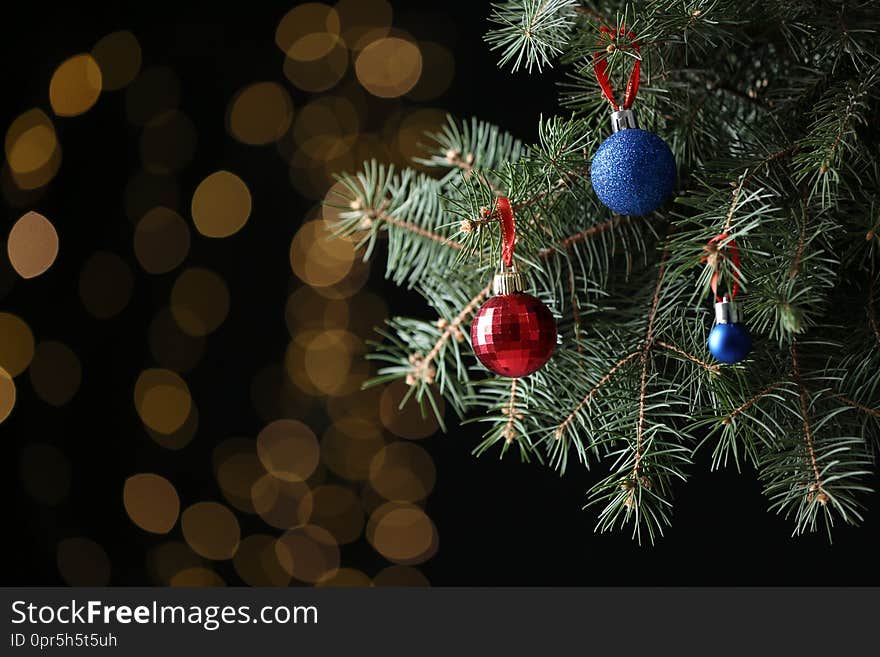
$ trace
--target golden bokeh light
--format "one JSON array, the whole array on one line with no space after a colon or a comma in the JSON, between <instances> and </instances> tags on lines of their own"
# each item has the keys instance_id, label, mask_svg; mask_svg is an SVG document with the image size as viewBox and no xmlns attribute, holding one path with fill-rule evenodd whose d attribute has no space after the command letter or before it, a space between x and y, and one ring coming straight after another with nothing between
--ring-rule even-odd
<instances>
[{"instance_id":1,"label":"golden bokeh light","mask_svg":"<svg viewBox=\"0 0 880 657\"><path fill-rule=\"evenodd\" d=\"M58 254L59 248L59 242L58 235L52 223L44 216L36 212L30 211L17 220L10 231L7 243L7 248L10 264L21 277L27 279L36 277L48 270L54 262Z\"/></svg>"},{"instance_id":2,"label":"golden bokeh light","mask_svg":"<svg viewBox=\"0 0 880 657\"><path fill-rule=\"evenodd\" d=\"M190 244L190 230L185 220L175 211L167 207L159 206L148 211L138 222L134 236L134 251L138 261L145 271L154 274L161 274L173 270L183 262L189 252Z\"/></svg>"},{"instance_id":3,"label":"golden bokeh light","mask_svg":"<svg viewBox=\"0 0 880 657\"><path fill-rule=\"evenodd\" d=\"M340 555L339 548L334 538L326 529L313 525L306 525L288 531L276 541L275 548L278 560L284 570L297 580L313 584L325 578L333 575L340 565Z\"/></svg>"},{"instance_id":4,"label":"golden bokeh light","mask_svg":"<svg viewBox=\"0 0 880 657\"><path fill-rule=\"evenodd\" d=\"M265 475L265 471L256 455L254 447L254 441L249 439L228 439L216 447L214 451L214 458L218 460L215 474L218 484L225 499L236 509L249 513L256 513L251 497L253 487L259 479Z\"/></svg>"},{"instance_id":5,"label":"golden bokeh light","mask_svg":"<svg viewBox=\"0 0 880 657\"><path fill-rule=\"evenodd\" d=\"M179 106L181 93L180 82L175 72L167 67L151 67L142 71L131 83L126 90L126 112L128 120L134 125L143 126L156 116L175 109Z\"/></svg>"},{"instance_id":6,"label":"golden bokeh light","mask_svg":"<svg viewBox=\"0 0 880 657\"><path fill-rule=\"evenodd\" d=\"M334 572L325 576L316 583L316 586L322 588L353 588L372 587L372 582L368 576L361 571L350 568L340 568Z\"/></svg>"},{"instance_id":7,"label":"golden bokeh light","mask_svg":"<svg viewBox=\"0 0 880 657\"><path fill-rule=\"evenodd\" d=\"M439 133L446 124L448 115L443 110L428 108L424 108L406 114L403 118L396 130L393 145L394 149L401 160L414 163L415 168L420 168L427 171L428 167L413 161L419 158L429 157L432 140L428 135Z\"/></svg>"},{"instance_id":8,"label":"golden bokeh light","mask_svg":"<svg viewBox=\"0 0 880 657\"><path fill-rule=\"evenodd\" d=\"M49 506L55 506L66 498L70 489L72 473L70 463L64 454L52 445L31 443L25 446L22 450L20 458L20 474L25 491L38 501Z\"/></svg>"},{"instance_id":9,"label":"golden bokeh light","mask_svg":"<svg viewBox=\"0 0 880 657\"><path fill-rule=\"evenodd\" d=\"M275 548L275 537L264 534L254 534L243 539L235 556L233 562L236 572L243 581L250 586L257 587L287 587L292 577L282 567L278 560Z\"/></svg>"},{"instance_id":10,"label":"golden bokeh light","mask_svg":"<svg viewBox=\"0 0 880 657\"><path fill-rule=\"evenodd\" d=\"M0 312L0 365L10 376L15 377L22 373L29 365L34 356L35 346L33 334L26 322L16 315L5 312Z\"/></svg>"},{"instance_id":11,"label":"golden bokeh light","mask_svg":"<svg viewBox=\"0 0 880 657\"><path fill-rule=\"evenodd\" d=\"M306 425L296 420L281 419L270 423L258 435L256 443L257 454L263 466L273 477L286 481L306 481L314 472L318 464L320 456L320 448L314 432Z\"/></svg>"},{"instance_id":12,"label":"golden bokeh light","mask_svg":"<svg viewBox=\"0 0 880 657\"><path fill-rule=\"evenodd\" d=\"M353 50L359 50L374 40L385 36L389 33L392 23L393 11L390 3L386 0L340 0L336 3L335 8L340 18L342 36Z\"/></svg>"},{"instance_id":13,"label":"golden bokeh light","mask_svg":"<svg viewBox=\"0 0 880 657\"><path fill-rule=\"evenodd\" d=\"M25 112L15 119L7 130L4 143L7 163L12 181L17 188L24 190L34 190L47 184L57 172L61 161L61 150L53 123L43 111L38 109L32 109Z\"/></svg>"},{"instance_id":14,"label":"golden bokeh light","mask_svg":"<svg viewBox=\"0 0 880 657\"><path fill-rule=\"evenodd\" d=\"M430 583L423 573L414 567L408 566L395 565L386 568L379 572L373 579L374 586L379 587L429 587Z\"/></svg>"},{"instance_id":15,"label":"golden bokeh light","mask_svg":"<svg viewBox=\"0 0 880 657\"><path fill-rule=\"evenodd\" d=\"M191 404L190 412L183 424L176 430L168 434L159 432L145 425L144 428L147 434L159 445L164 448L172 450L180 450L190 443L195 436L198 429L199 419L199 414L195 403Z\"/></svg>"},{"instance_id":16,"label":"golden bokeh light","mask_svg":"<svg viewBox=\"0 0 880 657\"><path fill-rule=\"evenodd\" d=\"M251 497L253 505L259 516L269 525L281 529L288 529L302 525L309 521L313 507L312 493L308 485L300 481L284 481L267 474L261 477L254 484L251 491Z\"/></svg>"},{"instance_id":17,"label":"golden bokeh light","mask_svg":"<svg viewBox=\"0 0 880 657\"><path fill-rule=\"evenodd\" d=\"M398 37L383 37L372 42L359 53L355 62L355 69L358 80L365 89L375 96L383 98L396 98L409 92L417 83L422 73L422 56L418 45L409 40Z\"/></svg>"},{"instance_id":18,"label":"golden bokeh light","mask_svg":"<svg viewBox=\"0 0 880 657\"><path fill-rule=\"evenodd\" d=\"M306 330L296 334L290 343L285 355L285 365L288 375L296 387L311 396L320 397L348 394L358 389L368 376L368 363L359 356L364 344L350 333L341 330L315 331Z\"/></svg>"},{"instance_id":19,"label":"golden bokeh light","mask_svg":"<svg viewBox=\"0 0 880 657\"><path fill-rule=\"evenodd\" d=\"M253 145L265 145L276 141L282 137L290 126L293 118L293 104L289 94L282 86L274 82L258 82L241 89L231 101L226 120L229 133L242 143Z\"/></svg>"},{"instance_id":20,"label":"golden bokeh light","mask_svg":"<svg viewBox=\"0 0 880 657\"><path fill-rule=\"evenodd\" d=\"M147 566L155 583L159 585L168 586L172 578L179 572L204 565L203 559L192 551L184 542L174 540L161 543L150 551L147 558Z\"/></svg>"},{"instance_id":21,"label":"golden bokeh light","mask_svg":"<svg viewBox=\"0 0 880 657\"><path fill-rule=\"evenodd\" d=\"M116 315L124 309L130 300L133 288L133 275L128 265L115 253L104 251L97 251L85 263L79 277L79 291L83 304L88 312L98 319L107 319Z\"/></svg>"},{"instance_id":22,"label":"golden bokeh light","mask_svg":"<svg viewBox=\"0 0 880 657\"><path fill-rule=\"evenodd\" d=\"M436 469L430 456L423 448L410 443L399 442L388 445L374 456L370 466L369 481L374 490L388 500L415 502L425 499L432 490L436 481Z\"/></svg>"},{"instance_id":23,"label":"golden bokeh light","mask_svg":"<svg viewBox=\"0 0 880 657\"><path fill-rule=\"evenodd\" d=\"M308 59L313 59L323 56L322 54L313 55L314 44L310 49L309 44L314 41L316 35L327 35L338 36L340 32L340 19L335 9L327 4L314 2L308 2L299 5L290 10L281 20L276 28L275 41L280 50L288 57L293 57L309 55Z\"/></svg>"},{"instance_id":24,"label":"golden bokeh light","mask_svg":"<svg viewBox=\"0 0 880 657\"><path fill-rule=\"evenodd\" d=\"M108 586L111 576L111 564L105 549L93 540L85 537L70 537L62 540L58 543L56 553L57 567L62 577L68 586Z\"/></svg>"},{"instance_id":25,"label":"golden bokeh light","mask_svg":"<svg viewBox=\"0 0 880 657\"><path fill-rule=\"evenodd\" d=\"M227 507L215 502L199 502L187 508L181 515L181 524L183 535L188 545L198 554L208 559L215 560L224 560L231 559L237 551L240 539L240 528L237 518Z\"/></svg>"},{"instance_id":26,"label":"golden bokeh light","mask_svg":"<svg viewBox=\"0 0 880 657\"><path fill-rule=\"evenodd\" d=\"M100 68L102 79L102 86L105 91L117 90L126 87L139 73L142 61L142 54L140 45L134 34L129 31L116 31L105 36L96 43L91 52L92 56Z\"/></svg>"},{"instance_id":27,"label":"golden bokeh light","mask_svg":"<svg viewBox=\"0 0 880 657\"><path fill-rule=\"evenodd\" d=\"M60 64L53 74L50 82L49 91L50 103L56 115L69 117L85 113L96 103L102 90L102 77L101 70L94 58L89 54L78 54L69 58Z\"/></svg>"},{"instance_id":28,"label":"golden bokeh light","mask_svg":"<svg viewBox=\"0 0 880 657\"><path fill-rule=\"evenodd\" d=\"M334 300L328 299L320 295L310 286L301 286L289 296L285 306L285 320L291 337L302 330L343 329L349 325L349 305L347 301L342 299Z\"/></svg>"},{"instance_id":29,"label":"golden bokeh light","mask_svg":"<svg viewBox=\"0 0 880 657\"><path fill-rule=\"evenodd\" d=\"M16 399L16 389L14 381L5 369L0 366L0 423L4 422L10 415L15 405Z\"/></svg>"},{"instance_id":30,"label":"golden bokeh light","mask_svg":"<svg viewBox=\"0 0 880 657\"><path fill-rule=\"evenodd\" d=\"M69 402L77 392L81 383L82 371L80 361L74 352L66 345L57 341L41 341L36 347L34 355L28 371L32 386L39 397L52 406L60 407Z\"/></svg>"},{"instance_id":31,"label":"golden bokeh light","mask_svg":"<svg viewBox=\"0 0 880 657\"><path fill-rule=\"evenodd\" d=\"M195 126L185 114L176 110L170 110L156 115L148 121L141 135L140 142L140 153L144 169L149 172L159 174L168 174L178 172L192 160L196 148L197 136Z\"/></svg>"},{"instance_id":32,"label":"golden bokeh light","mask_svg":"<svg viewBox=\"0 0 880 657\"><path fill-rule=\"evenodd\" d=\"M340 545L349 544L359 539L363 531L365 520L364 514L359 500L353 491L343 486L332 484L327 484L316 487L312 493L312 507L311 522L329 531Z\"/></svg>"},{"instance_id":33,"label":"golden bokeh light","mask_svg":"<svg viewBox=\"0 0 880 657\"><path fill-rule=\"evenodd\" d=\"M330 286L341 281L351 269L356 256L353 244L345 240L333 239L323 221L311 221L306 223L298 230L291 243L290 252L290 261L293 271L301 280L314 287L323 287Z\"/></svg>"},{"instance_id":34,"label":"golden bokeh light","mask_svg":"<svg viewBox=\"0 0 880 657\"><path fill-rule=\"evenodd\" d=\"M176 280L171 292L170 307L172 315L182 331L191 336L204 336L213 332L222 324L228 314L230 305L229 293L225 283L219 275L206 269L194 267L183 271Z\"/></svg>"},{"instance_id":35,"label":"golden bokeh light","mask_svg":"<svg viewBox=\"0 0 880 657\"><path fill-rule=\"evenodd\" d=\"M205 587L222 587L226 585L225 581L214 571L205 567L192 567L180 571L171 577L169 584L172 587L198 588Z\"/></svg>"},{"instance_id":36,"label":"golden bokeh light","mask_svg":"<svg viewBox=\"0 0 880 657\"><path fill-rule=\"evenodd\" d=\"M252 208L251 194L243 180L229 171L221 170L210 175L201 182L194 192L191 207L192 216L197 230L206 237L223 238L237 233L247 222Z\"/></svg>"},{"instance_id":37,"label":"golden bokeh light","mask_svg":"<svg viewBox=\"0 0 880 657\"><path fill-rule=\"evenodd\" d=\"M193 369L201 360L205 350L205 338L201 336L191 336L181 330L174 318L169 308L165 307L158 312L151 323L148 334L148 340L151 354L161 366L179 373L184 373Z\"/></svg>"},{"instance_id":38,"label":"golden bokeh light","mask_svg":"<svg viewBox=\"0 0 880 657\"><path fill-rule=\"evenodd\" d=\"M175 210L180 206L180 193L177 181L173 176L154 174L144 171L139 171L130 178L126 185L124 195L126 216L134 223L138 222L147 212L157 207L164 207Z\"/></svg>"},{"instance_id":39,"label":"golden bokeh light","mask_svg":"<svg viewBox=\"0 0 880 657\"><path fill-rule=\"evenodd\" d=\"M410 390L403 380L397 380L388 385L383 392L380 402L380 415L383 425L395 435L412 440L417 440L429 437L438 431L439 425L432 408L426 402L424 410L416 400L410 397L401 409L400 404ZM442 416L445 408L445 403L443 398L435 389L432 393Z\"/></svg>"},{"instance_id":40,"label":"golden bokeh light","mask_svg":"<svg viewBox=\"0 0 880 657\"><path fill-rule=\"evenodd\" d=\"M144 424L152 430L162 434L171 434L183 426L191 412L192 400L187 384L175 373L165 369L154 368L145 370L140 374L135 385L134 401L137 412Z\"/></svg>"},{"instance_id":41,"label":"golden bokeh light","mask_svg":"<svg viewBox=\"0 0 880 657\"><path fill-rule=\"evenodd\" d=\"M344 418L338 420L324 432L321 443L322 459L325 465L338 476L353 481L364 481L368 479L371 460L385 445L381 432L374 424L359 418Z\"/></svg>"},{"instance_id":42,"label":"golden bokeh light","mask_svg":"<svg viewBox=\"0 0 880 657\"><path fill-rule=\"evenodd\" d=\"M162 476L151 473L140 473L126 479L123 489L123 504L130 519L138 526L148 532L156 534L166 534L173 528L177 521L180 510L180 501L176 490L172 483Z\"/></svg>"},{"instance_id":43,"label":"golden bokeh light","mask_svg":"<svg viewBox=\"0 0 880 657\"><path fill-rule=\"evenodd\" d=\"M422 54L424 75L419 78L418 82L407 94L409 98L418 101L426 101L435 99L443 94L451 85L455 75L455 56L445 45L430 41L419 41L419 48Z\"/></svg>"},{"instance_id":44,"label":"golden bokeh light","mask_svg":"<svg viewBox=\"0 0 880 657\"><path fill-rule=\"evenodd\" d=\"M329 90L341 81L348 69L349 53L344 41L340 38L331 35L324 41L317 41L318 48L325 45L333 46L324 56L313 59L293 59L289 57L284 60L283 73L294 86L306 92L317 93Z\"/></svg>"},{"instance_id":45,"label":"golden bokeh light","mask_svg":"<svg viewBox=\"0 0 880 657\"><path fill-rule=\"evenodd\" d=\"M293 139L306 155L317 160L329 160L338 157L352 148L358 136L360 121L357 111L351 101L342 96L326 96L315 100L304 106L298 115L293 127Z\"/></svg>"},{"instance_id":46,"label":"golden bokeh light","mask_svg":"<svg viewBox=\"0 0 880 657\"><path fill-rule=\"evenodd\" d=\"M409 504L389 502L376 509L371 516L367 525L366 535L368 540L379 553L390 561L410 565L427 561L436 551L438 542L436 529L430 518L419 507Z\"/></svg>"}]
</instances>

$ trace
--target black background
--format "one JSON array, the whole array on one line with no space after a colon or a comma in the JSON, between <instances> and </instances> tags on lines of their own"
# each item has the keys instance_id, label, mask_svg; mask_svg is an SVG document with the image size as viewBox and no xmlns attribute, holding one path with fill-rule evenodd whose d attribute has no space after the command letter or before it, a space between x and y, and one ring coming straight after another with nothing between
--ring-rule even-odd
<instances>
[{"instance_id":1,"label":"black background","mask_svg":"<svg viewBox=\"0 0 880 657\"><path fill-rule=\"evenodd\" d=\"M110 249L131 260L131 223L125 218L122 191L129 175L140 167L137 146L140 130L125 121L123 92L114 92L83 116L55 121L65 155L61 172L34 208L52 218L61 236L62 251L49 276L18 282L1 306L26 318L38 338L66 341L84 363L83 384L74 402L52 412L32 394L21 394L13 416L0 428L5 494L3 584L45 585L62 583L55 565L55 544L66 535L90 535L107 549L113 564L113 585L148 584L144 552L150 540L129 521L120 502L122 483L132 472L155 470L174 480L184 500L219 494L207 463L209 450L169 454L134 436L130 395L138 371L151 365L145 333L155 310L165 304L172 279L136 273L133 299L123 314L107 322L97 322L82 308L75 285L83 260L96 249ZM250 404L249 384L258 368L281 357L287 336L282 310L291 280L287 254L290 239L313 202L299 197L289 184L287 168L271 147L257 150L237 143L224 132L223 118L228 100L242 85L259 80L284 81L273 29L293 2L33 3L3 9L1 125L6 126L23 110L48 104L48 82L57 64L74 53L88 51L101 36L118 29L132 29L143 47L144 66L166 64L176 71L184 87L181 107L195 122L200 133L196 158L179 178L183 198L207 172L229 167L250 184L255 210L247 229L232 240L194 241L188 261L220 270L230 289L235 311L211 340L209 354L188 379L203 415L198 436L209 443L233 435L252 435L259 422ZM426 509L439 528L440 552L421 568L434 585L699 584L880 584L874 563L879 549L877 509L869 510L861 528L836 527L833 547L822 534L791 539L791 522L770 514L753 471L708 473L708 453L699 454L688 485L679 487L673 526L655 547L637 547L626 534L594 535L594 511L581 511L588 482L600 473L573 471L563 478L549 470L488 454L477 461L470 453L478 438L478 428L458 428L451 417L450 432L421 442L435 460L439 477ZM432 103L462 117L473 115L498 123L526 141L535 138L538 115L556 113L559 71L530 76L500 70L482 40L489 3L462 0L428 3L396 0L395 25L454 47L457 77L446 94ZM20 448L30 441L59 445L74 465L71 497L51 510L22 493L18 470ZM422 303L381 280L381 267L376 266L370 286L387 298L392 314L424 314ZM363 543L343 549L343 562L371 574L388 564ZM6 230L22 211L6 206ZM305 94L293 90L295 105L302 106ZM425 10L443 14L433 21Z\"/></svg>"}]
</instances>

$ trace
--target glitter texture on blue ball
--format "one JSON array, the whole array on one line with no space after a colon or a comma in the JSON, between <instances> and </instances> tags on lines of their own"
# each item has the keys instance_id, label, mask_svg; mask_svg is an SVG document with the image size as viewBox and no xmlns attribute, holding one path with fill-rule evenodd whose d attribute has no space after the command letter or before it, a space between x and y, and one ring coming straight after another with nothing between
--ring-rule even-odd
<instances>
[{"instance_id":1,"label":"glitter texture on blue ball","mask_svg":"<svg viewBox=\"0 0 880 657\"><path fill-rule=\"evenodd\" d=\"M593 157L590 173L593 187L601 202L617 214L626 215L645 215L659 208L673 193L677 179L676 164L671 150L660 137L638 128L627 128L614 133L603 142Z\"/></svg>"},{"instance_id":2,"label":"glitter texture on blue ball","mask_svg":"<svg viewBox=\"0 0 880 657\"><path fill-rule=\"evenodd\" d=\"M708 342L709 351L716 360L729 364L737 363L745 359L752 349L752 338L747 328L742 323L719 323L714 326L709 335Z\"/></svg>"}]
</instances>

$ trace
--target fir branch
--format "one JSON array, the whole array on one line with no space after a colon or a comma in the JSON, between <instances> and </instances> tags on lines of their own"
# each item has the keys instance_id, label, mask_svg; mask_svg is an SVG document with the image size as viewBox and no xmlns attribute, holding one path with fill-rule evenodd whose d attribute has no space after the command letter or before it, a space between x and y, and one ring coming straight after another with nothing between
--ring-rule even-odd
<instances>
[{"instance_id":1,"label":"fir branch","mask_svg":"<svg viewBox=\"0 0 880 657\"><path fill-rule=\"evenodd\" d=\"M698 365L708 372L714 374L720 374L720 366L717 364L711 364L676 346L664 341L658 340L654 343L658 346L668 350Z\"/></svg>"},{"instance_id":2,"label":"fir branch","mask_svg":"<svg viewBox=\"0 0 880 657\"><path fill-rule=\"evenodd\" d=\"M803 424L803 436L806 448L815 482L810 488L815 500L824 506L828 501L828 497L823 488L823 484L816 457L813 434L808 405L808 396L801 372L798 359L798 352L796 343L792 343L791 350L793 374L798 388L800 407L801 420Z\"/></svg>"},{"instance_id":3,"label":"fir branch","mask_svg":"<svg viewBox=\"0 0 880 657\"><path fill-rule=\"evenodd\" d=\"M735 409L722 420L722 425L730 425L735 418L744 412L771 392L778 388L779 384L771 384L758 392Z\"/></svg>"}]
</instances>

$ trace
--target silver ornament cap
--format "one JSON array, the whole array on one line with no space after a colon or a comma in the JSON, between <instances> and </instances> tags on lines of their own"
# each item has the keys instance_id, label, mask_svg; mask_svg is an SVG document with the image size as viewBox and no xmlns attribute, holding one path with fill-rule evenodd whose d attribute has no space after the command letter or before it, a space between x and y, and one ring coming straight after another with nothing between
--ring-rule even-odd
<instances>
[{"instance_id":1,"label":"silver ornament cap","mask_svg":"<svg viewBox=\"0 0 880 657\"><path fill-rule=\"evenodd\" d=\"M622 109L613 112L611 115L611 120L612 134L624 129L635 129L639 127L633 110L629 109Z\"/></svg>"},{"instance_id":2,"label":"silver ornament cap","mask_svg":"<svg viewBox=\"0 0 880 657\"><path fill-rule=\"evenodd\" d=\"M715 310L715 318L716 324L734 324L740 322L740 313L736 304L728 297L724 296L721 301L716 302L714 306Z\"/></svg>"},{"instance_id":3,"label":"silver ornament cap","mask_svg":"<svg viewBox=\"0 0 880 657\"><path fill-rule=\"evenodd\" d=\"M502 295L525 291L526 287L525 277L517 270L515 266L507 267L506 268L502 262L501 271L494 276L492 288L493 294L498 295Z\"/></svg>"}]
</instances>

